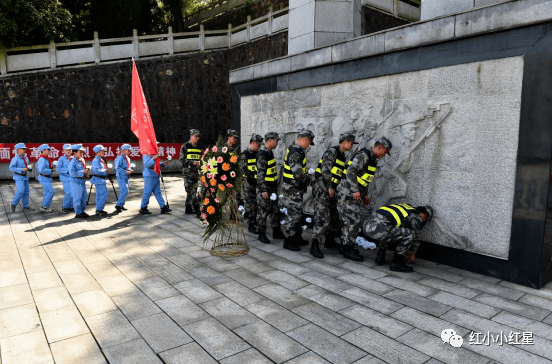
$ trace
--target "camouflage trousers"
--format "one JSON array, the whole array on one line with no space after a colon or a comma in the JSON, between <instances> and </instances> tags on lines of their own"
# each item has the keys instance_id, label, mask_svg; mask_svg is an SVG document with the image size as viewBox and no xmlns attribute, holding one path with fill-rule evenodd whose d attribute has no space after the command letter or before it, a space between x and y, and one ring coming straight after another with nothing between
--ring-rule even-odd
<instances>
[{"instance_id":1,"label":"camouflage trousers","mask_svg":"<svg viewBox=\"0 0 552 364\"><path fill-rule=\"evenodd\" d=\"M276 189L268 191L269 199L263 199L261 192L258 188L256 191L256 207L257 211L256 218L256 223L259 233L265 233L266 229L267 219L269 215L272 215L272 228L280 226L279 215L278 200L273 201L269 198L273 193L278 194Z\"/></svg>"},{"instance_id":2,"label":"camouflage trousers","mask_svg":"<svg viewBox=\"0 0 552 364\"><path fill-rule=\"evenodd\" d=\"M361 200L354 200L351 195L348 195L337 193L337 208L342 224L342 229L341 242L345 245L354 245L358 235L358 231L361 225L360 220L360 208Z\"/></svg>"},{"instance_id":3,"label":"camouflage trousers","mask_svg":"<svg viewBox=\"0 0 552 364\"><path fill-rule=\"evenodd\" d=\"M196 206L198 205L197 184L199 179L197 173L193 174L189 173L184 173L184 185L186 192L186 205Z\"/></svg>"},{"instance_id":4,"label":"camouflage trousers","mask_svg":"<svg viewBox=\"0 0 552 364\"><path fill-rule=\"evenodd\" d=\"M324 242L327 233L334 233L339 227L339 215L337 209L336 197L331 198L328 191L325 186L317 181L313 187L312 191L314 212L313 230L314 232L313 239L318 239L319 242Z\"/></svg>"},{"instance_id":5,"label":"camouflage trousers","mask_svg":"<svg viewBox=\"0 0 552 364\"><path fill-rule=\"evenodd\" d=\"M251 224L255 224L257 217L257 196L256 185L252 184L245 178L242 185L242 195L244 203L245 213L245 221Z\"/></svg>"},{"instance_id":6,"label":"camouflage trousers","mask_svg":"<svg viewBox=\"0 0 552 364\"><path fill-rule=\"evenodd\" d=\"M400 255L405 255L408 250L416 252L419 246L419 235L416 231L403 227L397 227L384 216L378 213L373 213L363 224L363 233L372 239L380 241L380 248L387 249L396 242L396 246L395 252Z\"/></svg>"},{"instance_id":7,"label":"camouflage trousers","mask_svg":"<svg viewBox=\"0 0 552 364\"><path fill-rule=\"evenodd\" d=\"M297 188L284 186L282 189L282 197L280 200L279 205L280 209L285 209L285 212L281 214L282 217L281 226L283 234L287 238L294 236L300 227L300 223L303 211L303 197L304 191Z\"/></svg>"}]
</instances>

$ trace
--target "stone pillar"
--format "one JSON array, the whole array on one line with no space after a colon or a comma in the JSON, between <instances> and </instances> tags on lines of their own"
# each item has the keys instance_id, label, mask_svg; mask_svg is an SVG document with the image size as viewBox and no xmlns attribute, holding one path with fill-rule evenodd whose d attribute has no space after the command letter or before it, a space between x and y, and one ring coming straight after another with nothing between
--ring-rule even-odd
<instances>
[{"instance_id":1,"label":"stone pillar","mask_svg":"<svg viewBox=\"0 0 552 364\"><path fill-rule=\"evenodd\" d=\"M325 0L289 0L288 54L290 55L304 52L313 49L329 45L340 41L354 38L361 35L361 9L362 5L361 0L347 0L343 1Z\"/></svg>"}]
</instances>

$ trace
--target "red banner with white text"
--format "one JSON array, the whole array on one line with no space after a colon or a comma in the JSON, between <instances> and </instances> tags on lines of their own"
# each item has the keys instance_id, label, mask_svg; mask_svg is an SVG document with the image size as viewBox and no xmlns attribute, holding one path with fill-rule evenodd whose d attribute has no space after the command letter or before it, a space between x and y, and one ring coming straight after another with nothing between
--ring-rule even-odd
<instances>
[{"instance_id":1,"label":"red banner with white text","mask_svg":"<svg viewBox=\"0 0 552 364\"><path fill-rule=\"evenodd\" d=\"M179 156L182 144L174 143L160 143L158 146L158 152L161 159L166 159L169 157L176 160ZM0 144L0 163L9 163L16 153L14 149L15 143ZM105 156L106 160L114 160L121 152L120 147L125 143L101 143L107 150ZM31 162L35 162L39 159L40 152L37 148L43 143L25 143L27 148L27 156ZM51 148L50 156L54 161L63 155L63 143L47 143ZM140 148L138 143L130 143L131 147L131 152L129 156L131 160L141 160ZM95 155L92 149L99 143L82 143L83 147L86 149L84 159L92 159Z\"/></svg>"}]
</instances>

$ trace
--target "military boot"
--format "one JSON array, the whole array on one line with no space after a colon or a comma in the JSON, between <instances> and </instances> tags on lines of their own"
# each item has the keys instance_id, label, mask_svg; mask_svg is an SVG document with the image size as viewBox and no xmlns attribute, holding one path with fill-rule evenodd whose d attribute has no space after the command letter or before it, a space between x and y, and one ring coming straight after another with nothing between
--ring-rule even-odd
<instances>
[{"instance_id":1,"label":"military boot","mask_svg":"<svg viewBox=\"0 0 552 364\"><path fill-rule=\"evenodd\" d=\"M300 247L296 245L294 241L294 237L290 236L291 237L286 237L284 240L283 248L288 250L295 251L300 251Z\"/></svg>"},{"instance_id":2,"label":"military boot","mask_svg":"<svg viewBox=\"0 0 552 364\"><path fill-rule=\"evenodd\" d=\"M168 205L166 205L162 207L161 210L161 214L164 214L169 213L173 210L171 209L170 209Z\"/></svg>"},{"instance_id":3,"label":"military boot","mask_svg":"<svg viewBox=\"0 0 552 364\"><path fill-rule=\"evenodd\" d=\"M313 238L310 250L310 254L316 258L321 259L323 259L324 256L320 249L320 243L318 239Z\"/></svg>"},{"instance_id":4,"label":"military boot","mask_svg":"<svg viewBox=\"0 0 552 364\"><path fill-rule=\"evenodd\" d=\"M254 223L249 223L248 229L248 233L249 232L253 234L257 234L259 233L257 228L256 227Z\"/></svg>"},{"instance_id":5,"label":"military boot","mask_svg":"<svg viewBox=\"0 0 552 364\"><path fill-rule=\"evenodd\" d=\"M197 218L200 218L201 216L201 211L199 205L194 205L194 210Z\"/></svg>"},{"instance_id":6,"label":"military boot","mask_svg":"<svg viewBox=\"0 0 552 364\"><path fill-rule=\"evenodd\" d=\"M285 237L280 227L274 227L273 230L273 239L285 239Z\"/></svg>"},{"instance_id":7,"label":"military boot","mask_svg":"<svg viewBox=\"0 0 552 364\"><path fill-rule=\"evenodd\" d=\"M380 247L377 253L377 255L375 259L375 263L378 265L382 265L385 264L385 260L386 250L385 248Z\"/></svg>"},{"instance_id":8,"label":"military boot","mask_svg":"<svg viewBox=\"0 0 552 364\"><path fill-rule=\"evenodd\" d=\"M266 244L270 244L270 240L267 238L266 233L267 232L260 232L258 238L259 241Z\"/></svg>"},{"instance_id":9,"label":"military boot","mask_svg":"<svg viewBox=\"0 0 552 364\"><path fill-rule=\"evenodd\" d=\"M300 246L305 246L309 245L309 242L307 240L303 239L301 234L300 233L296 233L293 238L294 240L295 245Z\"/></svg>"},{"instance_id":10,"label":"military boot","mask_svg":"<svg viewBox=\"0 0 552 364\"><path fill-rule=\"evenodd\" d=\"M325 240L324 245L325 248L330 249L339 249L340 245L335 239L335 237L333 233L328 233Z\"/></svg>"},{"instance_id":11,"label":"military boot","mask_svg":"<svg viewBox=\"0 0 552 364\"><path fill-rule=\"evenodd\" d=\"M390 270L393 271L401 272L405 272L410 273L408 272L413 272L413 268L405 264L403 255L398 254L395 252L393 259L390 265Z\"/></svg>"},{"instance_id":12,"label":"military boot","mask_svg":"<svg viewBox=\"0 0 552 364\"><path fill-rule=\"evenodd\" d=\"M343 250L343 257L350 260L362 262L365 258L357 252L359 251L355 249L354 250L353 245L344 245Z\"/></svg>"},{"instance_id":13,"label":"military boot","mask_svg":"<svg viewBox=\"0 0 552 364\"><path fill-rule=\"evenodd\" d=\"M194 209L190 204L186 204L185 210L185 214L194 214L196 213Z\"/></svg>"}]
</instances>

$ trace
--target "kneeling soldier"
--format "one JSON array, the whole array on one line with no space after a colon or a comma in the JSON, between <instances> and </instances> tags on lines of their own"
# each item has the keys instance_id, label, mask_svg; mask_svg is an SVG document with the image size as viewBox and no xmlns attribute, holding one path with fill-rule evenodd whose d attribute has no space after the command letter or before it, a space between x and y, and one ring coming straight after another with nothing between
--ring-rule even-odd
<instances>
[{"instance_id":1,"label":"kneeling soldier","mask_svg":"<svg viewBox=\"0 0 552 364\"><path fill-rule=\"evenodd\" d=\"M240 167L242 171L243 181L243 189L244 205L246 214L245 218L249 225L248 227L248 231L253 234L258 234L258 231L255 226L257 215L256 188L257 184L257 169L256 162L257 154L261 146L263 139L261 135L253 134L250 140L249 146L242 153L242 157L240 161Z\"/></svg>"},{"instance_id":2,"label":"kneeling soldier","mask_svg":"<svg viewBox=\"0 0 552 364\"><path fill-rule=\"evenodd\" d=\"M380 240L380 246L375 261L377 265L383 265L385 262L385 256L386 250L390 243L397 243L397 245L393 259L390 265L390 271L407 272L412 272L413 268L405 265L405 257L409 250L415 251L418 247L422 228L433 217L433 209L429 206L420 206L415 208L407 203L399 203L381 207L366 220L363 225L363 231L365 235L375 240Z\"/></svg>"}]
</instances>

